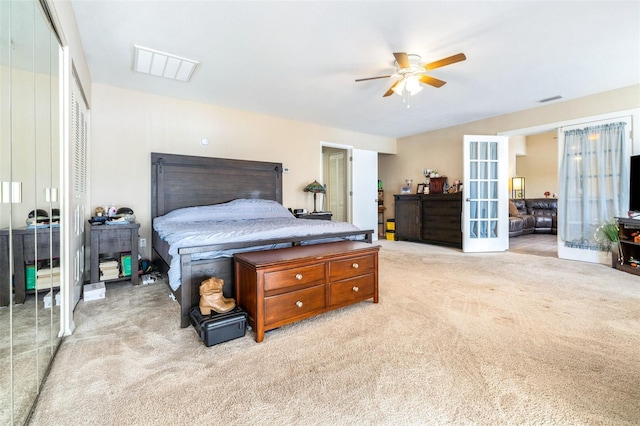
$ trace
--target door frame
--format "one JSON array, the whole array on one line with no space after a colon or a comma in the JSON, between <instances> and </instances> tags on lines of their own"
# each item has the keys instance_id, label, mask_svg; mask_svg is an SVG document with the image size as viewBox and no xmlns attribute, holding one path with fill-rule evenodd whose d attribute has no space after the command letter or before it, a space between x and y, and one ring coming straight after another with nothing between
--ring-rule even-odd
<instances>
[{"instance_id":1,"label":"door frame","mask_svg":"<svg viewBox=\"0 0 640 426\"><path fill-rule=\"evenodd\" d=\"M321 159L319 167L320 169L319 174L320 178L324 183L324 161L323 148L327 147L336 149L345 150L347 154L347 172L346 181L344 190L347 195L346 206L347 222L352 223L352 197L349 195L352 187L352 165L349 159L353 146L321 141L319 147L319 154Z\"/></svg>"}]
</instances>

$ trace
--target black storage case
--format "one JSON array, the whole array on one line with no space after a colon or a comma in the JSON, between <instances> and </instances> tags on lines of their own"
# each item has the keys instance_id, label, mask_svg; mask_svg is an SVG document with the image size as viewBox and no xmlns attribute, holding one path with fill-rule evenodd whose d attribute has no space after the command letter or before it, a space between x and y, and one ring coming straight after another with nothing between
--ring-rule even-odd
<instances>
[{"instance_id":1,"label":"black storage case","mask_svg":"<svg viewBox=\"0 0 640 426\"><path fill-rule=\"evenodd\" d=\"M243 337L246 331L247 315L245 311L238 307L226 313L216 313L212 311L210 315L202 315L198 306L196 306L190 310L190 321L198 334L207 347L238 338Z\"/></svg>"}]
</instances>

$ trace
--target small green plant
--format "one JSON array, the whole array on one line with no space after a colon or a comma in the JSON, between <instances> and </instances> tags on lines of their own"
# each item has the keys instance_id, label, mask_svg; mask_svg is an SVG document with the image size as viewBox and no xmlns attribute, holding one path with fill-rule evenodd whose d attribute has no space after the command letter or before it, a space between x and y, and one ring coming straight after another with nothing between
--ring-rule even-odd
<instances>
[{"instance_id":1,"label":"small green plant","mask_svg":"<svg viewBox=\"0 0 640 426\"><path fill-rule=\"evenodd\" d=\"M619 236L619 229L617 220L613 219L608 220L610 221L605 222L597 228L596 235L595 234L596 239L606 250L610 250L613 245L617 245L620 241Z\"/></svg>"},{"instance_id":2,"label":"small green plant","mask_svg":"<svg viewBox=\"0 0 640 426\"><path fill-rule=\"evenodd\" d=\"M612 218L601 224L597 229L595 235L596 240L605 251L611 251L614 255L614 250L617 251L617 259L620 264L624 263L622 249L621 249L618 223L615 218Z\"/></svg>"}]
</instances>

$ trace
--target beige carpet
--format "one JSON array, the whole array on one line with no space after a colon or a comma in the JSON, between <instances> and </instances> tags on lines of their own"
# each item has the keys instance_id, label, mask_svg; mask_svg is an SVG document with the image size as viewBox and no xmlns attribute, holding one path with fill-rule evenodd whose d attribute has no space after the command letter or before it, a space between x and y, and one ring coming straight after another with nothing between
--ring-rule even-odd
<instances>
[{"instance_id":1,"label":"beige carpet","mask_svg":"<svg viewBox=\"0 0 640 426\"><path fill-rule=\"evenodd\" d=\"M630 425L640 424L640 278L603 266L515 253L464 254L456 250L405 242L380 241L380 304L365 302L266 333L265 342L256 344L250 331L245 337L206 349L192 328L178 329L178 305L168 299L164 283L146 286L110 285L106 301L81 302L76 311L77 332L64 340L31 421L35 425L191 425L195 424L286 425L382 424L387 425L448 424L511 425L515 424Z\"/></svg>"}]
</instances>

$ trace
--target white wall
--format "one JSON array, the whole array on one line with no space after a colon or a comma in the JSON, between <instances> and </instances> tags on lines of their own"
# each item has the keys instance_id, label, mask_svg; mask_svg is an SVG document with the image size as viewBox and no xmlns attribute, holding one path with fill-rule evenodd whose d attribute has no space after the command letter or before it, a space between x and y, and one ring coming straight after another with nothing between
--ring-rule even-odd
<instances>
[{"instance_id":1,"label":"white wall","mask_svg":"<svg viewBox=\"0 0 640 426\"><path fill-rule=\"evenodd\" d=\"M558 193L558 149L557 132L549 132L526 137L526 155L516 157L516 175L525 178L525 194L526 198L543 198L546 191L552 193Z\"/></svg>"},{"instance_id":2,"label":"white wall","mask_svg":"<svg viewBox=\"0 0 640 426\"><path fill-rule=\"evenodd\" d=\"M394 154L397 140L390 138L368 135L187 101L120 89L95 83L92 87L91 157L90 184L91 190L90 209L110 203L132 208L141 226L141 236L149 239L151 234L150 211L150 153L155 152L214 157L280 162L291 171L283 176L283 204L288 207L313 209L313 196L303 192L304 186L320 176L322 164L320 141L350 145L356 148ZM209 139L209 145L203 146L199 143L203 137ZM148 246L142 255L151 256Z\"/></svg>"}]
</instances>

